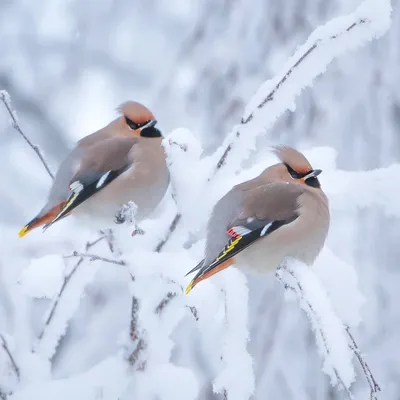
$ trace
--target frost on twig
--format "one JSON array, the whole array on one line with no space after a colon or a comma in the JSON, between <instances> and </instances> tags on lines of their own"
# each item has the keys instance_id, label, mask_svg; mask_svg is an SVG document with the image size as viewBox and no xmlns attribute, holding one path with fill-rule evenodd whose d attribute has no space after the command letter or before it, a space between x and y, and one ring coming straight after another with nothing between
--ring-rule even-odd
<instances>
[{"instance_id":1,"label":"frost on twig","mask_svg":"<svg viewBox=\"0 0 400 400\"><path fill-rule=\"evenodd\" d=\"M84 253L80 253L76 251L74 251L71 255L65 256L63 257L66 258L78 257L85 258L89 258L91 262L92 261L101 261L117 265L125 266L126 264L124 261L114 260L104 257L93 254Z\"/></svg>"},{"instance_id":2,"label":"frost on twig","mask_svg":"<svg viewBox=\"0 0 400 400\"><path fill-rule=\"evenodd\" d=\"M270 129L284 111L293 109L294 100L306 87L310 86L316 77L325 72L327 65L338 56L384 34L390 26L390 16L391 10L390 1L384 0L378 13L373 12L367 0L352 14L332 20L312 33L304 45L292 56L279 74L262 85L249 103L239 125L235 128L222 148L222 152L216 164L213 175L226 163L231 154L234 147L240 142L238 151L242 157L246 153L242 150L251 149L254 145L256 136ZM235 153L234 162L237 166L239 161L239 155Z\"/></svg>"},{"instance_id":3,"label":"frost on twig","mask_svg":"<svg viewBox=\"0 0 400 400\"><path fill-rule=\"evenodd\" d=\"M358 346L353 336L350 331L350 329L347 325L345 328L350 342L349 346L355 355L361 367L370 387L370 400L377 400L377 393L381 391L381 389L379 385L376 381L367 363L363 358L361 354Z\"/></svg>"},{"instance_id":4,"label":"frost on twig","mask_svg":"<svg viewBox=\"0 0 400 400\"><path fill-rule=\"evenodd\" d=\"M18 122L17 115L11 104L11 98L9 94L6 90L0 90L0 98L7 110L12 120L12 125L15 130L20 134L27 143L34 151L38 156L51 179L54 179L54 176L49 167L39 147L33 144L30 140L25 134L21 128Z\"/></svg>"},{"instance_id":5,"label":"frost on twig","mask_svg":"<svg viewBox=\"0 0 400 400\"><path fill-rule=\"evenodd\" d=\"M0 334L1 344L1 345L8 357L13 370L18 380L20 380L20 369L17 364L15 358L14 358L6 340L4 336L5 335Z\"/></svg>"},{"instance_id":6,"label":"frost on twig","mask_svg":"<svg viewBox=\"0 0 400 400\"><path fill-rule=\"evenodd\" d=\"M166 235L165 238L160 241L155 248L156 253L157 252L161 252L161 251L170 238L173 233L176 229L181 219L181 214L179 213L177 213L174 218L169 227Z\"/></svg>"},{"instance_id":7,"label":"frost on twig","mask_svg":"<svg viewBox=\"0 0 400 400\"><path fill-rule=\"evenodd\" d=\"M358 346L351 333L349 327L345 326L335 314L330 303L329 298L311 270L306 266L296 261L287 259L278 269L276 275L279 281L283 284L285 288L294 291L299 297L302 308L307 312L316 335L317 342L319 345L319 349L325 359L324 366L324 371L330 376L333 385L339 384L343 387L350 398L354 399L350 391L350 387L355 378L355 374L352 362L352 355L354 354L361 366L370 387L370 396L371 400L375 400L380 389L368 365L362 357L359 350Z\"/></svg>"},{"instance_id":8,"label":"frost on twig","mask_svg":"<svg viewBox=\"0 0 400 400\"><path fill-rule=\"evenodd\" d=\"M144 235L145 231L138 226L135 218L137 211L137 205L132 201L130 201L126 204L122 205L122 206L115 216L115 224L126 224L134 226L134 229L131 236L140 235Z\"/></svg>"},{"instance_id":9,"label":"frost on twig","mask_svg":"<svg viewBox=\"0 0 400 400\"><path fill-rule=\"evenodd\" d=\"M38 337L40 342L43 338L47 330L55 316L62 297L67 287L74 275L85 260L84 256L79 259L71 270L65 277L58 293L53 303L46 319L43 327ZM102 236L92 242L88 242L85 247L86 252L105 238L106 237Z\"/></svg>"}]
</instances>

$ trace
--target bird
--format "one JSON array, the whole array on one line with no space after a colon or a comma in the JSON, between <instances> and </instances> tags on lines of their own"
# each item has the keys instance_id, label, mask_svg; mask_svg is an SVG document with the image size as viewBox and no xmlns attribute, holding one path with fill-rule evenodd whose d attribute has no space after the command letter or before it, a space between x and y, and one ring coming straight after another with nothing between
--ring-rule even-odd
<instances>
[{"instance_id":1,"label":"bird","mask_svg":"<svg viewBox=\"0 0 400 400\"><path fill-rule=\"evenodd\" d=\"M225 269L232 265L242 270L252 273L268 273L274 271L286 257L291 257L311 266L323 247L328 233L330 222L329 201L321 187L318 177L322 171L318 169L314 169L302 153L289 146L278 145L272 147L272 151L278 158L280 162L267 168L256 178L236 185L215 204L207 225L204 259L185 275L198 271L185 290L186 295L200 282Z\"/></svg>"},{"instance_id":2,"label":"bird","mask_svg":"<svg viewBox=\"0 0 400 400\"><path fill-rule=\"evenodd\" d=\"M163 137L161 131L156 127L157 121L151 111L140 102L128 101L118 107L119 116L105 127L81 139L63 161L56 174L45 205L37 215L19 231L19 238L41 225L45 230L56 222L72 214L87 221L95 221L94 225L105 228L114 223L121 207L133 201L138 208L134 220L139 221L149 216L163 198L169 185L169 173L162 143Z\"/></svg>"}]
</instances>

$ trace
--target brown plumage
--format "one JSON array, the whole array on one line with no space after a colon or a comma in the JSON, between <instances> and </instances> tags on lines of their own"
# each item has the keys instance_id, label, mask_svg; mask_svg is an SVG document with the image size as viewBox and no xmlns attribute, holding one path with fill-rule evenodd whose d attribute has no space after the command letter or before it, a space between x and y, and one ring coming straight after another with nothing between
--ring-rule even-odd
<instances>
[{"instance_id":1,"label":"brown plumage","mask_svg":"<svg viewBox=\"0 0 400 400\"><path fill-rule=\"evenodd\" d=\"M208 225L204 260L190 272L198 271L196 275L187 288L187 293L200 281L233 264L237 267L255 272L267 273L273 270L287 257L291 256L309 265L313 263L323 246L328 232L330 219L328 201L321 188L317 177L322 171L313 169L304 155L292 148L283 146L273 148L274 153L280 158L281 162L266 169L258 177L235 186L217 202L210 218Z\"/></svg>"},{"instance_id":2,"label":"brown plumage","mask_svg":"<svg viewBox=\"0 0 400 400\"><path fill-rule=\"evenodd\" d=\"M169 182L169 174L166 164L161 132L155 127L157 123L153 114L145 106L129 100L118 108L121 115L104 128L80 140L61 165L56 175L46 204L36 217L20 231L19 236L23 236L31 230L42 225L46 227L72 213L90 222L95 222L96 226L105 228L113 224L117 213L124 204L134 201L138 207L137 220L143 219L148 216L158 204L166 192Z\"/></svg>"}]
</instances>

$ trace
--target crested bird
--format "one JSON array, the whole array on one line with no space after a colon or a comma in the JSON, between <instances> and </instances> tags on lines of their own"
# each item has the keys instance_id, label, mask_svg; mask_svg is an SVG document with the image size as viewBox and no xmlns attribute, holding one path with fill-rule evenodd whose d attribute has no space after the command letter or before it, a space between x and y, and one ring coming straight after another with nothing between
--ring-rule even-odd
<instances>
[{"instance_id":1,"label":"crested bird","mask_svg":"<svg viewBox=\"0 0 400 400\"><path fill-rule=\"evenodd\" d=\"M57 221L71 214L93 222L99 227L106 228L115 222L116 216L122 207L132 201L137 205L135 219L139 221L149 215L157 206L166 192L169 184L169 175L164 150L161 143L163 138L160 130L156 128L157 121L151 111L142 104L132 101L128 101L118 106L120 116L105 127L81 139L62 163L57 172L46 203L38 215L20 230L19 237L24 236L33 229L43 225L45 230Z\"/></svg>"},{"instance_id":2,"label":"crested bird","mask_svg":"<svg viewBox=\"0 0 400 400\"><path fill-rule=\"evenodd\" d=\"M281 264L285 257L292 257L311 266L323 247L329 230L330 218L328 199L322 189L317 176L323 171L313 168L303 154L289 146L277 146L272 149L281 162L265 169L258 177L235 186L222 197L215 205L208 221L204 259L186 275L198 271L185 290L187 294L201 281L234 264L237 268L256 273L268 273L273 271Z\"/></svg>"}]
</instances>

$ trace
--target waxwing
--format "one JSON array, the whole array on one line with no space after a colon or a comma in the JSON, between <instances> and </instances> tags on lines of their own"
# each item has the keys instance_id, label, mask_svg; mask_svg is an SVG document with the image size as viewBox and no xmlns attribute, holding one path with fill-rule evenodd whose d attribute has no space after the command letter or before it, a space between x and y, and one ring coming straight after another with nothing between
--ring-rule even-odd
<instances>
[{"instance_id":1,"label":"waxwing","mask_svg":"<svg viewBox=\"0 0 400 400\"><path fill-rule=\"evenodd\" d=\"M57 172L46 203L37 216L21 229L19 236L23 236L33 229L43 225L45 230L55 222L71 214L87 219L96 221L96 226L104 228L112 226L121 207L133 201L137 207L136 221L139 221L149 215L157 206L165 194L169 184L169 173L167 168L164 150L161 144L163 135L156 127L157 122L153 114L140 103L129 101L117 108L121 115L104 128L80 140L63 162Z\"/></svg>"},{"instance_id":2,"label":"waxwing","mask_svg":"<svg viewBox=\"0 0 400 400\"><path fill-rule=\"evenodd\" d=\"M187 274L197 271L197 273L186 289L187 294L198 283L233 264L238 268L258 273L268 273L275 270L286 257L293 257L311 266L323 247L329 229L330 219L328 200L322 189L317 176L323 171L313 168L303 154L290 147L278 146L272 149L281 162L266 169L256 178L235 186L216 203L208 223L204 259Z\"/></svg>"}]
</instances>

